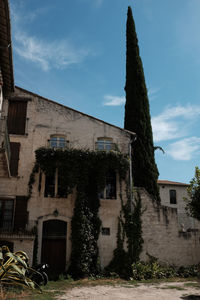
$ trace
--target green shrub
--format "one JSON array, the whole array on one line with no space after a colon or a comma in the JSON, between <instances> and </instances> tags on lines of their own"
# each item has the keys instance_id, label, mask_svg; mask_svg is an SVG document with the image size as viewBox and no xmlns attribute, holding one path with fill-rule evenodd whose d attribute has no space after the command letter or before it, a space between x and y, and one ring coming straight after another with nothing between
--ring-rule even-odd
<instances>
[{"instance_id":1,"label":"green shrub","mask_svg":"<svg viewBox=\"0 0 200 300\"><path fill-rule=\"evenodd\" d=\"M139 261L133 264L132 267L132 278L136 280L141 280L166 278L179 277L183 278L194 277L199 276L199 265L195 265L186 267L182 267L176 268L172 266L162 266L158 263L156 259L155 260L151 260L148 262Z\"/></svg>"},{"instance_id":2,"label":"green shrub","mask_svg":"<svg viewBox=\"0 0 200 300\"><path fill-rule=\"evenodd\" d=\"M176 270L172 267L158 265L160 264L156 261L150 262L146 262L141 261L134 263L132 266L132 270L133 274L132 275L133 279L139 280L143 280L143 279L147 280L148 279L163 278L167 278L174 277L177 275Z\"/></svg>"},{"instance_id":3,"label":"green shrub","mask_svg":"<svg viewBox=\"0 0 200 300\"><path fill-rule=\"evenodd\" d=\"M199 263L198 265L194 265L186 267L183 267L183 266L178 269L177 271L177 275L180 277L186 278L190 277L194 277L198 276L199 278L199 272L200 268Z\"/></svg>"}]
</instances>

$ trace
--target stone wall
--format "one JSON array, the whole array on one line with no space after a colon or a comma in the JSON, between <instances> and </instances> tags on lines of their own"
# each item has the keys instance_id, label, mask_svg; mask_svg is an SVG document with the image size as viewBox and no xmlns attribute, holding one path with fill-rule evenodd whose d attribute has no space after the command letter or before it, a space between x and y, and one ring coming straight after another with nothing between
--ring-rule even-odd
<instances>
[{"instance_id":1,"label":"stone wall","mask_svg":"<svg viewBox=\"0 0 200 300\"><path fill-rule=\"evenodd\" d=\"M177 208L172 208L154 203L152 199L144 189L140 189L141 196L142 202L142 207L144 211L142 217L142 226L144 243L143 246L143 251L141 255L141 259L146 260L148 259L147 253L158 258L160 262L178 266L184 265L185 266L200 263L200 232L198 231L183 232L179 230L178 221Z\"/></svg>"},{"instance_id":2,"label":"stone wall","mask_svg":"<svg viewBox=\"0 0 200 300\"><path fill-rule=\"evenodd\" d=\"M0 239L0 240L7 241L13 243L13 252L20 251L24 251L27 255L29 259L28 262L30 266L32 266L33 258L33 252L35 236L29 236L21 234L22 235L8 234L1 234Z\"/></svg>"},{"instance_id":3,"label":"stone wall","mask_svg":"<svg viewBox=\"0 0 200 300\"><path fill-rule=\"evenodd\" d=\"M184 227L184 230L193 229L199 229L200 231L200 222L193 218L189 216L188 215L185 209L187 202L183 199L188 198L187 188L188 186L189 185L180 183L180 184L176 183L173 185L174 184L161 183L160 185L159 183L161 202L162 205L173 208L177 208L178 222L179 229L183 229ZM176 204L171 204L170 201L170 190L175 190L176 192Z\"/></svg>"}]
</instances>

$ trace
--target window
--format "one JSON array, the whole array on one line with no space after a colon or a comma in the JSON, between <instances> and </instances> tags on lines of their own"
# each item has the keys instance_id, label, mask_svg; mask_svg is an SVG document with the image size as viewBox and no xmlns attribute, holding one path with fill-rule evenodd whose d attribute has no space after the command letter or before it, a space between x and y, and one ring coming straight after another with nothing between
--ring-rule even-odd
<instances>
[{"instance_id":1,"label":"window","mask_svg":"<svg viewBox=\"0 0 200 300\"><path fill-rule=\"evenodd\" d=\"M105 186L104 190L99 193L99 198L106 199L116 199L116 173L113 171L109 171L106 176L105 181Z\"/></svg>"},{"instance_id":2,"label":"window","mask_svg":"<svg viewBox=\"0 0 200 300\"><path fill-rule=\"evenodd\" d=\"M45 182L45 187L44 196L47 197L67 197L67 189L61 181L61 177L59 175L58 171L56 170L55 174L51 175L46 175Z\"/></svg>"},{"instance_id":3,"label":"window","mask_svg":"<svg viewBox=\"0 0 200 300\"><path fill-rule=\"evenodd\" d=\"M115 145L112 141L112 139L106 138L98 138L98 141L96 143L96 150L102 150L107 151L114 150L115 146Z\"/></svg>"},{"instance_id":4,"label":"window","mask_svg":"<svg viewBox=\"0 0 200 300\"><path fill-rule=\"evenodd\" d=\"M177 203L176 196L176 190L171 190L169 191L170 195L170 204L176 204Z\"/></svg>"},{"instance_id":5,"label":"window","mask_svg":"<svg viewBox=\"0 0 200 300\"><path fill-rule=\"evenodd\" d=\"M10 162L10 170L11 176L18 176L18 172L19 158L20 147L20 143L10 142L10 149L11 153Z\"/></svg>"},{"instance_id":6,"label":"window","mask_svg":"<svg viewBox=\"0 0 200 300\"><path fill-rule=\"evenodd\" d=\"M9 134L13 134L24 135L25 133L26 122L27 106L27 101L17 100L11 100L13 101L9 101L8 116L8 132Z\"/></svg>"},{"instance_id":7,"label":"window","mask_svg":"<svg viewBox=\"0 0 200 300\"><path fill-rule=\"evenodd\" d=\"M26 226L28 221L28 217L27 204L28 200L27 196L16 196L15 212L14 219L14 229L17 230L25 229Z\"/></svg>"},{"instance_id":8,"label":"window","mask_svg":"<svg viewBox=\"0 0 200 300\"><path fill-rule=\"evenodd\" d=\"M16 199L0 199L0 229L12 230L16 230L25 229L28 220L27 201L28 200L27 196L16 196Z\"/></svg>"},{"instance_id":9,"label":"window","mask_svg":"<svg viewBox=\"0 0 200 300\"><path fill-rule=\"evenodd\" d=\"M50 147L53 148L66 148L68 144L68 141L66 141L65 137L53 136L51 136L49 143L50 143Z\"/></svg>"},{"instance_id":10,"label":"window","mask_svg":"<svg viewBox=\"0 0 200 300\"><path fill-rule=\"evenodd\" d=\"M55 174L51 175L46 175L45 180L45 189L44 196L47 197L54 197L55 195Z\"/></svg>"},{"instance_id":11,"label":"window","mask_svg":"<svg viewBox=\"0 0 200 300\"><path fill-rule=\"evenodd\" d=\"M0 228L5 229L11 228L13 223L13 218L14 200L12 199L0 199Z\"/></svg>"},{"instance_id":12,"label":"window","mask_svg":"<svg viewBox=\"0 0 200 300\"><path fill-rule=\"evenodd\" d=\"M101 229L102 235L106 235L109 236L110 234L110 228L104 227L102 227L102 231Z\"/></svg>"}]
</instances>

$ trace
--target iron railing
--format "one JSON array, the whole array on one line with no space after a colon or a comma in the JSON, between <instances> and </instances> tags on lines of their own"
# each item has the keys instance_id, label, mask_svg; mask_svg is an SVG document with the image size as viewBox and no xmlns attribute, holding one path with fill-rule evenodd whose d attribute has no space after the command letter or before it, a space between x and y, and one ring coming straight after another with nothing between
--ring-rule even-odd
<instances>
[{"instance_id":1,"label":"iron railing","mask_svg":"<svg viewBox=\"0 0 200 300\"><path fill-rule=\"evenodd\" d=\"M25 227L22 227L14 225L12 221L2 221L4 222L0 222L0 236L3 235L35 235L36 233L36 223L33 221L29 221L26 225Z\"/></svg>"}]
</instances>

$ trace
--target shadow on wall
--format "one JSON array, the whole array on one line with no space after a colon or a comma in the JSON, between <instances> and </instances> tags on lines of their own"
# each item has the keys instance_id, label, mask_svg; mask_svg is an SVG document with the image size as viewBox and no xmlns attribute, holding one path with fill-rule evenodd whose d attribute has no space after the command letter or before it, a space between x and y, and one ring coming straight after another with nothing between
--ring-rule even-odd
<instances>
[{"instance_id":1,"label":"shadow on wall","mask_svg":"<svg viewBox=\"0 0 200 300\"><path fill-rule=\"evenodd\" d=\"M200 295L187 295L189 296L184 296L179 299L188 300L200 300Z\"/></svg>"}]
</instances>

